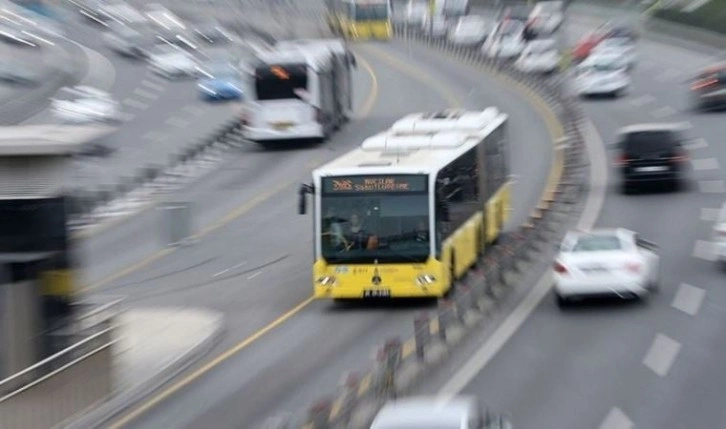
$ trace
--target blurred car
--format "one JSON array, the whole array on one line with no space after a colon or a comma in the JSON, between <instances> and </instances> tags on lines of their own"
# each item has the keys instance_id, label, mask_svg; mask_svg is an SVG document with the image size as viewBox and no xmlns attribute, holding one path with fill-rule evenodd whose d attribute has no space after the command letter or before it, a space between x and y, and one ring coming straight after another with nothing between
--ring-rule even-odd
<instances>
[{"instance_id":1,"label":"blurred car","mask_svg":"<svg viewBox=\"0 0 726 429\"><path fill-rule=\"evenodd\" d=\"M635 29L633 25L625 23L619 23L607 22L601 29L604 34L605 38L625 38L629 39L633 41L637 41L640 36L639 32Z\"/></svg>"},{"instance_id":2,"label":"blurred car","mask_svg":"<svg viewBox=\"0 0 726 429\"><path fill-rule=\"evenodd\" d=\"M534 32L540 36L546 36L551 34L557 30L564 21L564 12L563 14L564 5L562 1L543 1L536 4L529 16L528 23Z\"/></svg>"},{"instance_id":3,"label":"blurred car","mask_svg":"<svg viewBox=\"0 0 726 429\"><path fill-rule=\"evenodd\" d=\"M575 90L581 96L609 95L615 97L623 95L628 91L631 85L631 78L628 72L628 66L619 55L604 55L592 55L576 67L574 72L575 82Z\"/></svg>"},{"instance_id":4,"label":"blurred car","mask_svg":"<svg viewBox=\"0 0 726 429\"><path fill-rule=\"evenodd\" d=\"M533 8L527 4L519 4L505 7L501 15L500 20L507 19L519 21L525 24L528 22Z\"/></svg>"},{"instance_id":5,"label":"blurred car","mask_svg":"<svg viewBox=\"0 0 726 429\"><path fill-rule=\"evenodd\" d=\"M596 46L606 38L604 33L597 31L592 31L580 39L575 46L572 52L572 58L574 62L580 62L585 60L589 56Z\"/></svg>"},{"instance_id":6,"label":"blurred car","mask_svg":"<svg viewBox=\"0 0 726 429\"><path fill-rule=\"evenodd\" d=\"M24 64L3 60L5 61L0 62L0 81L8 84L26 86L33 86L39 83L40 76L30 67Z\"/></svg>"},{"instance_id":7,"label":"blurred car","mask_svg":"<svg viewBox=\"0 0 726 429\"><path fill-rule=\"evenodd\" d=\"M680 124L639 124L626 127L619 130L619 136L616 146L617 156L614 164L620 171L623 192L627 193L635 186L643 184L665 183L675 188L682 182L689 157L685 147L686 138L683 136L684 126Z\"/></svg>"},{"instance_id":8,"label":"blurred car","mask_svg":"<svg viewBox=\"0 0 726 429\"><path fill-rule=\"evenodd\" d=\"M422 1L420 0L416 1L414 0L408 2L406 6L405 17L404 23L410 26L416 26L420 24L425 19L428 14L429 10L429 6L426 0Z\"/></svg>"},{"instance_id":9,"label":"blurred car","mask_svg":"<svg viewBox=\"0 0 726 429\"><path fill-rule=\"evenodd\" d=\"M218 21L208 21L198 26L193 30L198 39L209 44L226 44L234 40L230 32L226 29Z\"/></svg>"},{"instance_id":10,"label":"blurred car","mask_svg":"<svg viewBox=\"0 0 726 429\"><path fill-rule=\"evenodd\" d=\"M563 306L576 299L603 297L642 298L658 289L660 281L660 259L657 245L640 237L636 232L622 228L601 228L590 231L570 231L565 235L553 265L554 289L557 305Z\"/></svg>"},{"instance_id":11,"label":"blurred car","mask_svg":"<svg viewBox=\"0 0 726 429\"><path fill-rule=\"evenodd\" d=\"M114 22L128 24L139 24L148 22L148 20L142 13L125 2L116 0L117 1L106 1L101 4L98 9L99 14L102 16L102 20L107 23Z\"/></svg>"},{"instance_id":12,"label":"blurred car","mask_svg":"<svg viewBox=\"0 0 726 429\"><path fill-rule=\"evenodd\" d=\"M148 61L151 71L170 79L196 76L198 73L198 64L196 59L189 53L175 46L166 44L162 44L157 46L150 52Z\"/></svg>"},{"instance_id":13,"label":"blurred car","mask_svg":"<svg viewBox=\"0 0 726 429\"><path fill-rule=\"evenodd\" d=\"M467 396L459 396L446 401L437 398L427 397L414 397L402 398L388 403L378 412L369 429L512 429L511 422L503 416L493 414L479 405L479 401L475 398Z\"/></svg>"},{"instance_id":14,"label":"blurred car","mask_svg":"<svg viewBox=\"0 0 726 429\"><path fill-rule=\"evenodd\" d=\"M72 3L76 6L79 13L81 15L88 21L95 24L99 24L105 26L106 22L110 20L109 16L101 12L101 8L105 2L101 0L74 0Z\"/></svg>"},{"instance_id":15,"label":"blurred car","mask_svg":"<svg viewBox=\"0 0 726 429\"><path fill-rule=\"evenodd\" d=\"M535 40L528 43L519 57L515 62L515 67L521 71L528 73L552 73L558 70L561 59L561 56L558 50L554 39L541 39Z\"/></svg>"},{"instance_id":16,"label":"blurred car","mask_svg":"<svg viewBox=\"0 0 726 429\"><path fill-rule=\"evenodd\" d=\"M102 37L105 45L114 52L127 57L141 59L148 58L150 52L157 42L153 34L144 32L142 28L137 29L130 26L114 23L108 26L108 30L103 33Z\"/></svg>"},{"instance_id":17,"label":"blurred car","mask_svg":"<svg viewBox=\"0 0 726 429\"><path fill-rule=\"evenodd\" d=\"M445 17L438 15L434 15L432 18L427 15L424 19L421 24L421 29L424 34L427 34L433 37L442 37L446 36L448 29L448 23Z\"/></svg>"},{"instance_id":18,"label":"blurred car","mask_svg":"<svg viewBox=\"0 0 726 429\"><path fill-rule=\"evenodd\" d=\"M484 41L487 36L487 23L482 17L476 16L465 16L460 18L454 27L448 32L448 38L451 43L459 45L476 45Z\"/></svg>"},{"instance_id":19,"label":"blurred car","mask_svg":"<svg viewBox=\"0 0 726 429\"><path fill-rule=\"evenodd\" d=\"M197 84L202 98L208 100L241 100L244 94L241 71L229 63L222 63L220 64L214 64L210 67L206 68L201 74Z\"/></svg>"},{"instance_id":20,"label":"blurred car","mask_svg":"<svg viewBox=\"0 0 726 429\"><path fill-rule=\"evenodd\" d=\"M592 51L591 55L608 55L619 56L622 60L629 68L633 68L636 65L638 58L636 49L632 39L623 37L616 37L614 38L606 38L596 45Z\"/></svg>"},{"instance_id":21,"label":"blurred car","mask_svg":"<svg viewBox=\"0 0 726 429\"><path fill-rule=\"evenodd\" d=\"M726 203L724 203L719 211L718 216L712 229L712 240L714 251L714 255L717 262L723 270L726 270Z\"/></svg>"},{"instance_id":22,"label":"blurred car","mask_svg":"<svg viewBox=\"0 0 726 429\"><path fill-rule=\"evenodd\" d=\"M525 25L521 22L507 19L496 24L487 38L482 47L482 51L486 56L496 58L514 58L520 55L524 49L526 44L523 35Z\"/></svg>"},{"instance_id":23,"label":"blurred car","mask_svg":"<svg viewBox=\"0 0 726 429\"><path fill-rule=\"evenodd\" d=\"M726 107L726 63L710 67L700 72L692 82L690 87L692 102L696 110L703 110L711 108L722 108Z\"/></svg>"},{"instance_id":24,"label":"blurred car","mask_svg":"<svg viewBox=\"0 0 726 429\"><path fill-rule=\"evenodd\" d=\"M38 47L38 40L32 37L28 28L21 23L9 21L0 22L0 38L3 42L15 45L34 47ZM1 13L0 17L5 17Z\"/></svg>"},{"instance_id":25,"label":"blurred car","mask_svg":"<svg viewBox=\"0 0 726 429\"><path fill-rule=\"evenodd\" d=\"M88 86L78 86L70 88L68 87L60 89L58 97L51 101L52 113L54 117L62 122L78 123L101 122L114 122L119 120L120 114L119 104L107 92Z\"/></svg>"}]
</instances>

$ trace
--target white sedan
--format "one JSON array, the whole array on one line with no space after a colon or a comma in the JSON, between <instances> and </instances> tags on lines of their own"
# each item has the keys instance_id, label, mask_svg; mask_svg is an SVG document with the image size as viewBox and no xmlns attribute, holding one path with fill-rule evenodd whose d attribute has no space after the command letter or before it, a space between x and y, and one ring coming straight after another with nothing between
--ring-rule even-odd
<instances>
[{"instance_id":1,"label":"white sedan","mask_svg":"<svg viewBox=\"0 0 726 429\"><path fill-rule=\"evenodd\" d=\"M107 92L88 86L77 86L72 88L62 88L59 92L58 97L52 100L51 104L53 116L61 122L68 123L114 122L119 120L120 116L120 110L118 102L113 99Z\"/></svg>"},{"instance_id":2,"label":"white sedan","mask_svg":"<svg viewBox=\"0 0 726 429\"><path fill-rule=\"evenodd\" d=\"M634 42L630 38L622 37L606 38L596 45L591 54L591 55L616 56L631 69L636 65L638 58Z\"/></svg>"},{"instance_id":3,"label":"white sedan","mask_svg":"<svg viewBox=\"0 0 726 429\"><path fill-rule=\"evenodd\" d=\"M515 62L515 67L521 71L527 73L552 73L558 70L561 60L561 56L557 48L555 40L551 39L539 39L529 42L519 57Z\"/></svg>"},{"instance_id":4,"label":"white sedan","mask_svg":"<svg viewBox=\"0 0 726 429\"><path fill-rule=\"evenodd\" d=\"M591 54L586 60L576 67L575 72L575 87L576 91L580 96L609 95L616 97L622 95L630 89L631 83L631 78L628 72L628 64L618 55L596 54Z\"/></svg>"},{"instance_id":5,"label":"white sedan","mask_svg":"<svg viewBox=\"0 0 726 429\"><path fill-rule=\"evenodd\" d=\"M482 47L482 52L487 56L491 58L515 58L521 54L525 47L526 43L524 39L524 24L518 21L512 20L508 20L498 23L492 31Z\"/></svg>"},{"instance_id":6,"label":"white sedan","mask_svg":"<svg viewBox=\"0 0 726 429\"><path fill-rule=\"evenodd\" d=\"M466 16L461 18L460 18L456 25L449 31L448 38L451 43L458 45L465 45L469 46L476 45L484 41L487 35L487 23L483 18L476 16Z\"/></svg>"},{"instance_id":7,"label":"white sedan","mask_svg":"<svg viewBox=\"0 0 726 429\"><path fill-rule=\"evenodd\" d=\"M149 65L152 71L167 78L173 78L197 76L199 72L199 65L196 59L189 53L175 46L169 45L162 45L149 55Z\"/></svg>"},{"instance_id":8,"label":"white sedan","mask_svg":"<svg viewBox=\"0 0 726 429\"><path fill-rule=\"evenodd\" d=\"M658 289L660 278L660 258L655 244L641 238L635 232L625 229L598 229L587 232L579 231L571 231L567 233L561 245L553 267L554 289L558 305L563 305L574 299L603 296L614 296L622 298L641 298Z\"/></svg>"}]
</instances>

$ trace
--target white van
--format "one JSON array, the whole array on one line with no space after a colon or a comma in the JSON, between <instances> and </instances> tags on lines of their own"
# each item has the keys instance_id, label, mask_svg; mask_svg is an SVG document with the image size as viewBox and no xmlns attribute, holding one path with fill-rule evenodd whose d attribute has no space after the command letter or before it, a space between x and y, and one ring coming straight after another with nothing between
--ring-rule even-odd
<instances>
[{"instance_id":1,"label":"white van","mask_svg":"<svg viewBox=\"0 0 726 429\"><path fill-rule=\"evenodd\" d=\"M259 62L255 65L252 80L252 96L246 100L242 114L243 136L248 140L258 143L293 140L326 140L340 124L340 115L335 95L335 79L333 69L333 58L328 49L308 48L275 50L260 54Z\"/></svg>"}]
</instances>

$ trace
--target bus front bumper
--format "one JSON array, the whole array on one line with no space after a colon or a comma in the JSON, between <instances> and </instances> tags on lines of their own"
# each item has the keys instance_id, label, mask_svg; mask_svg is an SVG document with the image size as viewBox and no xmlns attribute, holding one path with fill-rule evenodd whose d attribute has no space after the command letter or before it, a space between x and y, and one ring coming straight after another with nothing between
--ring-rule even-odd
<instances>
[{"instance_id":1,"label":"bus front bumper","mask_svg":"<svg viewBox=\"0 0 726 429\"><path fill-rule=\"evenodd\" d=\"M381 289L369 288L363 289L358 287L323 286L317 285L314 289L314 297L318 299L377 299L400 298L425 298L442 297L445 292L440 285L431 285L426 287L418 286L397 287L388 289Z\"/></svg>"}]
</instances>

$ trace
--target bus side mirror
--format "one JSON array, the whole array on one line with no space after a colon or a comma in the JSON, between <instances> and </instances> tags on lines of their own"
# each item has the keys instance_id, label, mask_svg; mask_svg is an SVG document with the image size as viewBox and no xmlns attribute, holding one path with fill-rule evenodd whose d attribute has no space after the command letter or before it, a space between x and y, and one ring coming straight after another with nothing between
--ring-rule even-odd
<instances>
[{"instance_id":1,"label":"bus side mirror","mask_svg":"<svg viewBox=\"0 0 726 429\"><path fill-rule=\"evenodd\" d=\"M306 194L312 194L314 190L313 185L309 184L302 184L299 189L298 196L299 197L298 204L298 212L301 216L306 214L307 205Z\"/></svg>"},{"instance_id":2,"label":"bus side mirror","mask_svg":"<svg viewBox=\"0 0 726 429\"><path fill-rule=\"evenodd\" d=\"M437 201L436 206L436 216L438 220L445 222L450 222L450 217L449 206L448 202L442 201Z\"/></svg>"}]
</instances>

